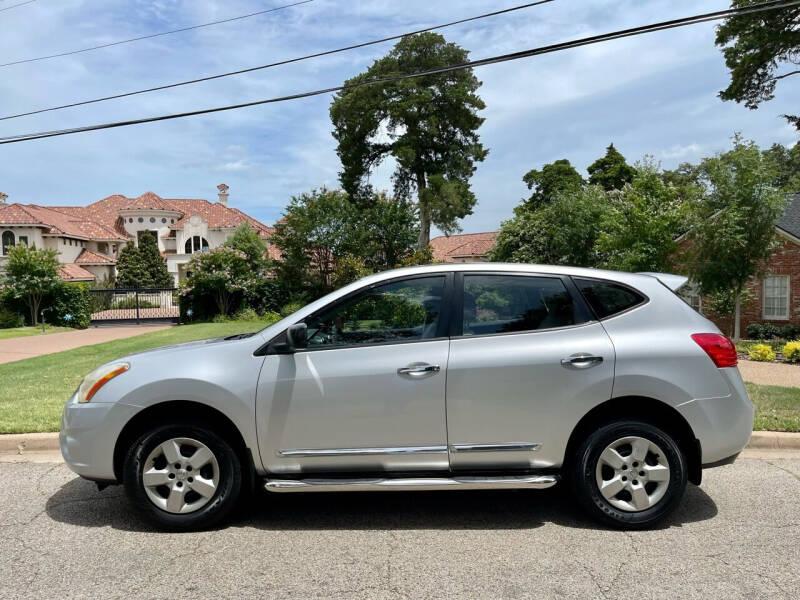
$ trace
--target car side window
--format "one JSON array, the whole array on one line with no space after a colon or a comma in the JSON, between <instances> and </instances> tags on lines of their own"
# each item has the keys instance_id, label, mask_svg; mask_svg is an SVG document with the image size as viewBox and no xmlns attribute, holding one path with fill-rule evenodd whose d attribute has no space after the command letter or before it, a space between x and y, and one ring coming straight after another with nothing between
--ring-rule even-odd
<instances>
[{"instance_id":1,"label":"car side window","mask_svg":"<svg viewBox=\"0 0 800 600\"><path fill-rule=\"evenodd\" d=\"M308 330L308 350L335 347L346 347L382 343L416 341L435 338L439 324L445 281L445 276L432 276L405 280L379 285L305 320Z\"/></svg>"},{"instance_id":2,"label":"car side window","mask_svg":"<svg viewBox=\"0 0 800 600\"><path fill-rule=\"evenodd\" d=\"M501 275L464 275L463 332L465 336L526 331L568 326L576 324L576 318L574 302L561 279L556 277Z\"/></svg>"},{"instance_id":3,"label":"car side window","mask_svg":"<svg viewBox=\"0 0 800 600\"><path fill-rule=\"evenodd\" d=\"M625 286L608 281L574 278L574 282L599 319L604 319L634 307L644 302L646 298L634 290Z\"/></svg>"}]
</instances>

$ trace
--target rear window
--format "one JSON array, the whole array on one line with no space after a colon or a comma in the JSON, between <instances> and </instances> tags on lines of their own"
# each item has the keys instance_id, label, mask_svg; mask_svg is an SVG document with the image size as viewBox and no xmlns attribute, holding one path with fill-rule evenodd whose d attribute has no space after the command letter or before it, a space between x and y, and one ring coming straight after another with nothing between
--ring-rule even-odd
<instances>
[{"instance_id":1,"label":"rear window","mask_svg":"<svg viewBox=\"0 0 800 600\"><path fill-rule=\"evenodd\" d=\"M643 303L646 299L643 295L625 286L607 281L574 278L575 283L599 319L603 319L620 313Z\"/></svg>"}]
</instances>

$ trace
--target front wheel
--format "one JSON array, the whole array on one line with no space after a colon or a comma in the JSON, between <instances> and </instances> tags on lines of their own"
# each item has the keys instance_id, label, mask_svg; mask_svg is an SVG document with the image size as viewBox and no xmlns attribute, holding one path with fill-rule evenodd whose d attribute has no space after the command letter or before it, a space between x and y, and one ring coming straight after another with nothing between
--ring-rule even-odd
<instances>
[{"instance_id":1,"label":"front wheel","mask_svg":"<svg viewBox=\"0 0 800 600\"><path fill-rule=\"evenodd\" d=\"M664 518L676 508L683 496L687 480L686 462L679 446L669 434L648 423L630 420L620 420L606 425L591 434L579 447L574 458L571 482L573 491L582 507L597 520L614 527L626 529L642 529L652 526Z\"/></svg>"},{"instance_id":2,"label":"front wheel","mask_svg":"<svg viewBox=\"0 0 800 600\"><path fill-rule=\"evenodd\" d=\"M131 447L126 458L123 479L129 497L145 516L162 528L175 531L187 531L211 527L226 517L235 506L242 484L241 465L237 454L228 442L203 424L159 426L142 435Z\"/></svg>"}]
</instances>

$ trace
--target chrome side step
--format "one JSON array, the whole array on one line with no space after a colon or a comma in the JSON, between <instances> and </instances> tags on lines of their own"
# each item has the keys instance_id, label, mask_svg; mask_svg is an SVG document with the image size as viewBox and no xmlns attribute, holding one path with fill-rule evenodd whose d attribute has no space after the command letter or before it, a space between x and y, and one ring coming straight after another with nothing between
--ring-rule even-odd
<instances>
[{"instance_id":1,"label":"chrome side step","mask_svg":"<svg viewBox=\"0 0 800 600\"><path fill-rule=\"evenodd\" d=\"M267 491L283 493L290 492L377 491L467 490L494 489L543 489L551 487L557 483L558 475L526 475L524 476L474 477L468 476L447 478L443 477L395 478L356 478L348 479L326 478L288 479L266 479L264 486Z\"/></svg>"}]
</instances>

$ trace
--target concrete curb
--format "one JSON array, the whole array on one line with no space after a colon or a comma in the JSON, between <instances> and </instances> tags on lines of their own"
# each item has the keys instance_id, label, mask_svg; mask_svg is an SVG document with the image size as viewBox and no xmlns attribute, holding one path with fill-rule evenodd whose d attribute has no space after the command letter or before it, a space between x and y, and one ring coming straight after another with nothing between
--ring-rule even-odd
<instances>
[{"instance_id":1,"label":"concrete curb","mask_svg":"<svg viewBox=\"0 0 800 600\"><path fill-rule=\"evenodd\" d=\"M31 451L54 451L59 450L58 432L51 433L0 434L0 453L10 453L21 454ZM746 448L755 449L769 449L800 450L800 433L795 433L760 431L754 431Z\"/></svg>"}]
</instances>

